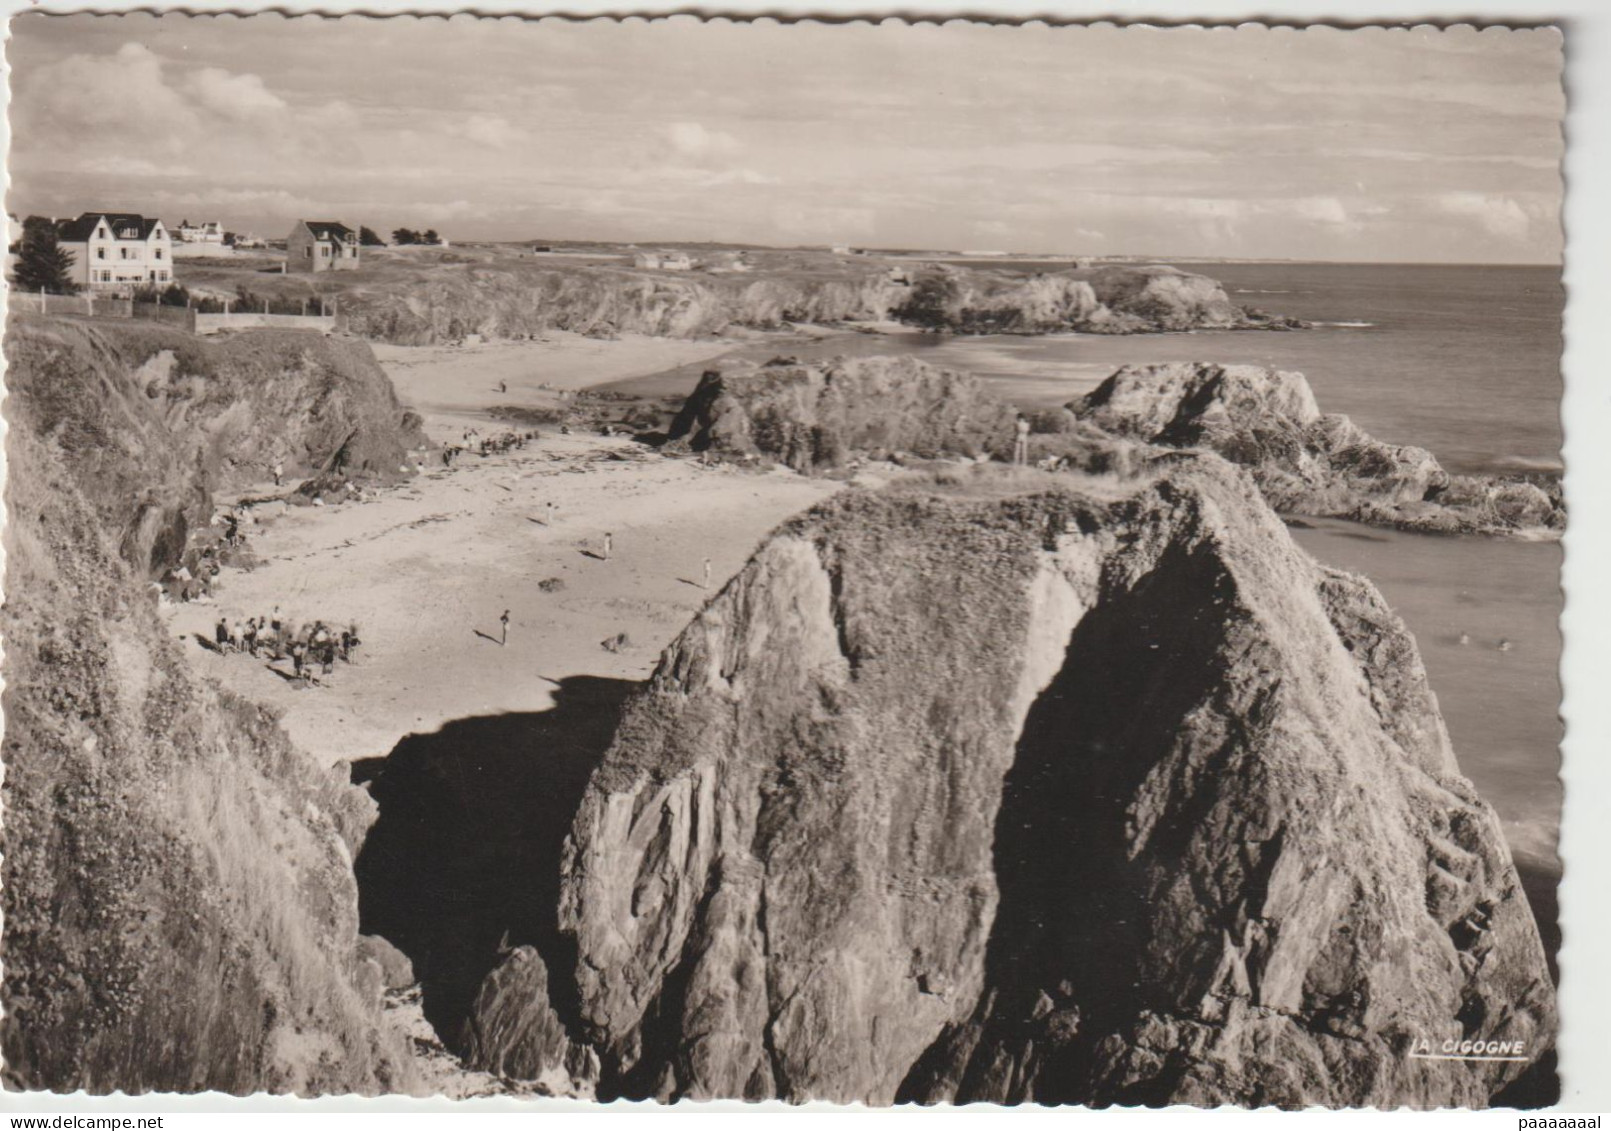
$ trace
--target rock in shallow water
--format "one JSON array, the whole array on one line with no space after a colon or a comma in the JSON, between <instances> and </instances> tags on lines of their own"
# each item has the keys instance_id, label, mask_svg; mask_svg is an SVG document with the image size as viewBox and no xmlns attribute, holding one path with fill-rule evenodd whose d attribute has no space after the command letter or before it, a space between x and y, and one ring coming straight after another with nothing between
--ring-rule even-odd
<instances>
[{"instance_id":1,"label":"rock in shallow water","mask_svg":"<svg viewBox=\"0 0 1611 1131\"><path fill-rule=\"evenodd\" d=\"M1520 1040L1535 1058L1553 1041L1554 1003L1541 945L1494 815L1459 772L1413 640L1367 581L1320 566L1298 549L1245 476L1207 455L1175 458L1128 485L1066 477L972 473L925 486L847 493L785 525L669 649L645 692L631 704L578 812L562 877L561 931L577 948L564 995L567 1037L598 1052L602 1095L1068 1103L1486 1104L1525 1063L1424 1061L1406 1056L1416 1038Z\"/></svg>"},{"instance_id":2,"label":"rock in shallow water","mask_svg":"<svg viewBox=\"0 0 1611 1131\"><path fill-rule=\"evenodd\" d=\"M1250 470L1269 503L1283 512L1344 517L1375 524L1436 533L1499 533L1564 529L1565 511L1557 483L1449 474L1425 448L1381 443L1344 416L1323 415L1303 374L1247 365L1172 363L1118 369L1090 394L1066 406L1076 419L1116 437L1162 447L1211 450ZM1084 451L1073 453L1076 462L1090 463Z\"/></svg>"}]
</instances>

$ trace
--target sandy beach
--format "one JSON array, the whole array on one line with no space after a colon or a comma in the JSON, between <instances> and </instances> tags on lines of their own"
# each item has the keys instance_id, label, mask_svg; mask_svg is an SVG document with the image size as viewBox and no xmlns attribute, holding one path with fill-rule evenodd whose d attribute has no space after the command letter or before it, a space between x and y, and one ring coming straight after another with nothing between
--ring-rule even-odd
<instances>
[{"instance_id":1,"label":"sandy beach","mask_svg":"<svg viewBox=\"0 0 1611 1131\"><path fill-rule=\"evenodd\" d=\"M561 434L551 428L527 448L485 457L466 453L449 471L434 462L411 482L358 503L296 508L246 531L261 565L250 571L226 571L212 599L171 608L171 626L201 669L237 693L280 709L292 740L322 763L386 755L408 733L431 733L457 718L549 710L560 682L581 676L634 681L647 678L664 647L780 521L834 492L838 485L782 471L748 472L659 455L628 439ZM636 338L610 342L557 334L547 341L450 348L375 347L403 402L421 413L433 440L457 439L468 426L494 435L505 427L484 415L493 405L543 405L561 389L584 388L717 355L733 343ZM289 679L289 664L215 653L201 644L221 614L234 621L276 613L297 623L358 624L363 643L354 661L309 688ZM501 643L500 614L510 610L508 643ZM629 639L617 652L602 646L620 633ZM712 589L702 589L705 558L711 562ZM613 535L609 560L602 557L605 534Z\"/></svg>"}]
</instances>

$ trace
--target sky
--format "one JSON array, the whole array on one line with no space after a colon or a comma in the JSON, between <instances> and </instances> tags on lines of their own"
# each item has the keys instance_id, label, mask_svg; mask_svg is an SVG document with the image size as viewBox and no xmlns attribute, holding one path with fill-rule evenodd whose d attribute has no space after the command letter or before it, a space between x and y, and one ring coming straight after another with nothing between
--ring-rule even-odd
<instances>
[{"instance_id":1,"label":"sky","mask_svg":"<svg viewBox=\"0 0 1611 1131\"><path fill-rule=\"evenodd\" d=\"M1562 41L1556 30L1162 28L701 22L690 17L619 22L516 19L20 14L6 46L12 81L9 212L63 216L99 208L190 220L221 219L229 229L282 237L298 217L439 231L458 240L686 240L1087 254L1438 262L1557 263L1561 255Z\"/></svg>"}]
</instances>

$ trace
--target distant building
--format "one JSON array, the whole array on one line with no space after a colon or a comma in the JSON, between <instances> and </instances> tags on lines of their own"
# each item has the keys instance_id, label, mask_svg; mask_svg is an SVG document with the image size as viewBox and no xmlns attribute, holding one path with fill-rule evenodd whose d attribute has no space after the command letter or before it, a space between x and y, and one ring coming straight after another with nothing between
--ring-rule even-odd
<instances>
[{"instance_id":1,"label":"distant building","mask_svg":"<svg viewBox=\"0 0 1611 1131\"><path fill-rule=\"evenodd\" d=\"M259 249L268 246L263 238L251 233L243 233L237 235L234 242L235 247L243 249Z\"/></svg>"},{"instance_id":2,"label":"distant building","mask_svg":"<svg viewBox=\"0 0 1611 1131\"><path fill-rule=\"evenodd\" d=\"M693 269L693 260L684 252L639 252L634 257L634 266L639 268L674 271L687 271Z\"/></svg>"},{"instance_id":3,"label":"distant building","mask_svg":"<svg viewBox=\"0 0 1611 1131\"><path fill-rule=\"evenodd\" d=\"M700 266L709 273L747 273L753 268L742 252L732 251L717 251L704 258Z\"/></svg>"},{"instance_id":4,"label":"distant building","mask_svg":"<svg viewBox=\"0 0 1611 1131\"><path fill-rule=\"evenodd\" d=\"M318 272L330 270L353 269L359 267L359 238L356 232L337 222L301 220L291 231L286 240L287 258L287 270L291 272Z\"/></svg>"},{"instance_id":5,"label":"distant building","mask_svg":"<svg viewBox=\"0 0 1611 1131\"><path fill-rule=\"evenodd\" d=\"M59 245L73 254L74 261L68 272L69 279L90 291L126 290L143 285L164 285L172 281L172 245L170 235L159 220L126 213L85 212L76 219L57 222Z\"/></svg>"},{"instance_id":6,"label":"distant building","mask_svg":"<svg viewBox=\"0 0 1611 1131\"><path fill-rule=\"evenodd\" d=\"M175 229L173 234L178 241L191 244L208 244L221 246L225 243L223 225L218 221L209 221L193 224L186 219Z\"/></svg>"},{"instance_id":7,"label":"distant building","mask_svg":"<svg viewBox=\"0 0 1611 1131\"><path fill-rule=\"evenodd\" d=\"M838 255L849 255L853 253L853 249L847 245L834 245L831 249L832 253Z\"/></svg>"}]
</instances>

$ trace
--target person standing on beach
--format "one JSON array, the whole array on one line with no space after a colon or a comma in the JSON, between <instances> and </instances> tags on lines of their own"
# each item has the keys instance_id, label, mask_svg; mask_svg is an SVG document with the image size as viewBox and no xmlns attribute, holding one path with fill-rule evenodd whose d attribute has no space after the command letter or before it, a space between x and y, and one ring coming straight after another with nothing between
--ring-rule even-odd
<instances>
[{"instance_id":1,"label":"person standing on beach","mask_svg":"<svg viewBox=\"0 0 1611 1131\"><path fill-rule=\"evenodd\" d=\"M282 485L283 467L280 461L276 461L273 466L272 473L275 486L278 487Z\"/></svg>"},{"instance_id":2,"label":"person standing on beach","mask_svg":"<svg viewBox=\"0 0 1611 1131\"><path fill-rule=\"evenodd\" d=\"M606 532L603 538L603 560L609 560L611 556L613 543L613 534Z\"/></svg>"},{"instance_id":3,"label":"person standing on beach","mask_svg":"<svg viewBox=\"0 0 1611 1131\"><path fill-rule=\"evenodd\" d=\"M510 621L510 610L505 609L500 618L501 631L500 646L506 646Z\"/></svg>"},{"instance_id":4,"label":"person standing on beach","mask_svg":"<svg viewBox=\"0 0 1611 1131\"><path fill-rule=\"evenodd\" d=\"M1015 465L1022 466L1027 465L1030 429L1030 423L1024 415L1018 414L1016 422L1016 431L1013 461Z\"/></svg>"},{"instance_id":5,"label":"person standing on beach","mask_svg":"<svg viewBox=\"0 0 1611 1131\"><path fill-rule=\"evenodd\" d=\"M553 525L556 507L554 501L550 500L545 503L546 509L546 525Z\"/></svg>"},{"instance_id":6,"label":"person standing on beach","mask_svg":"<svg viewBox=\"0 0 1611 1131\"><path fill-rule=\"evenodd\" d=\"M703 578L702 589L708 591L710 587L712 568L710 558L705 558L703 564Z\"/></svg>"}]
</instances>

